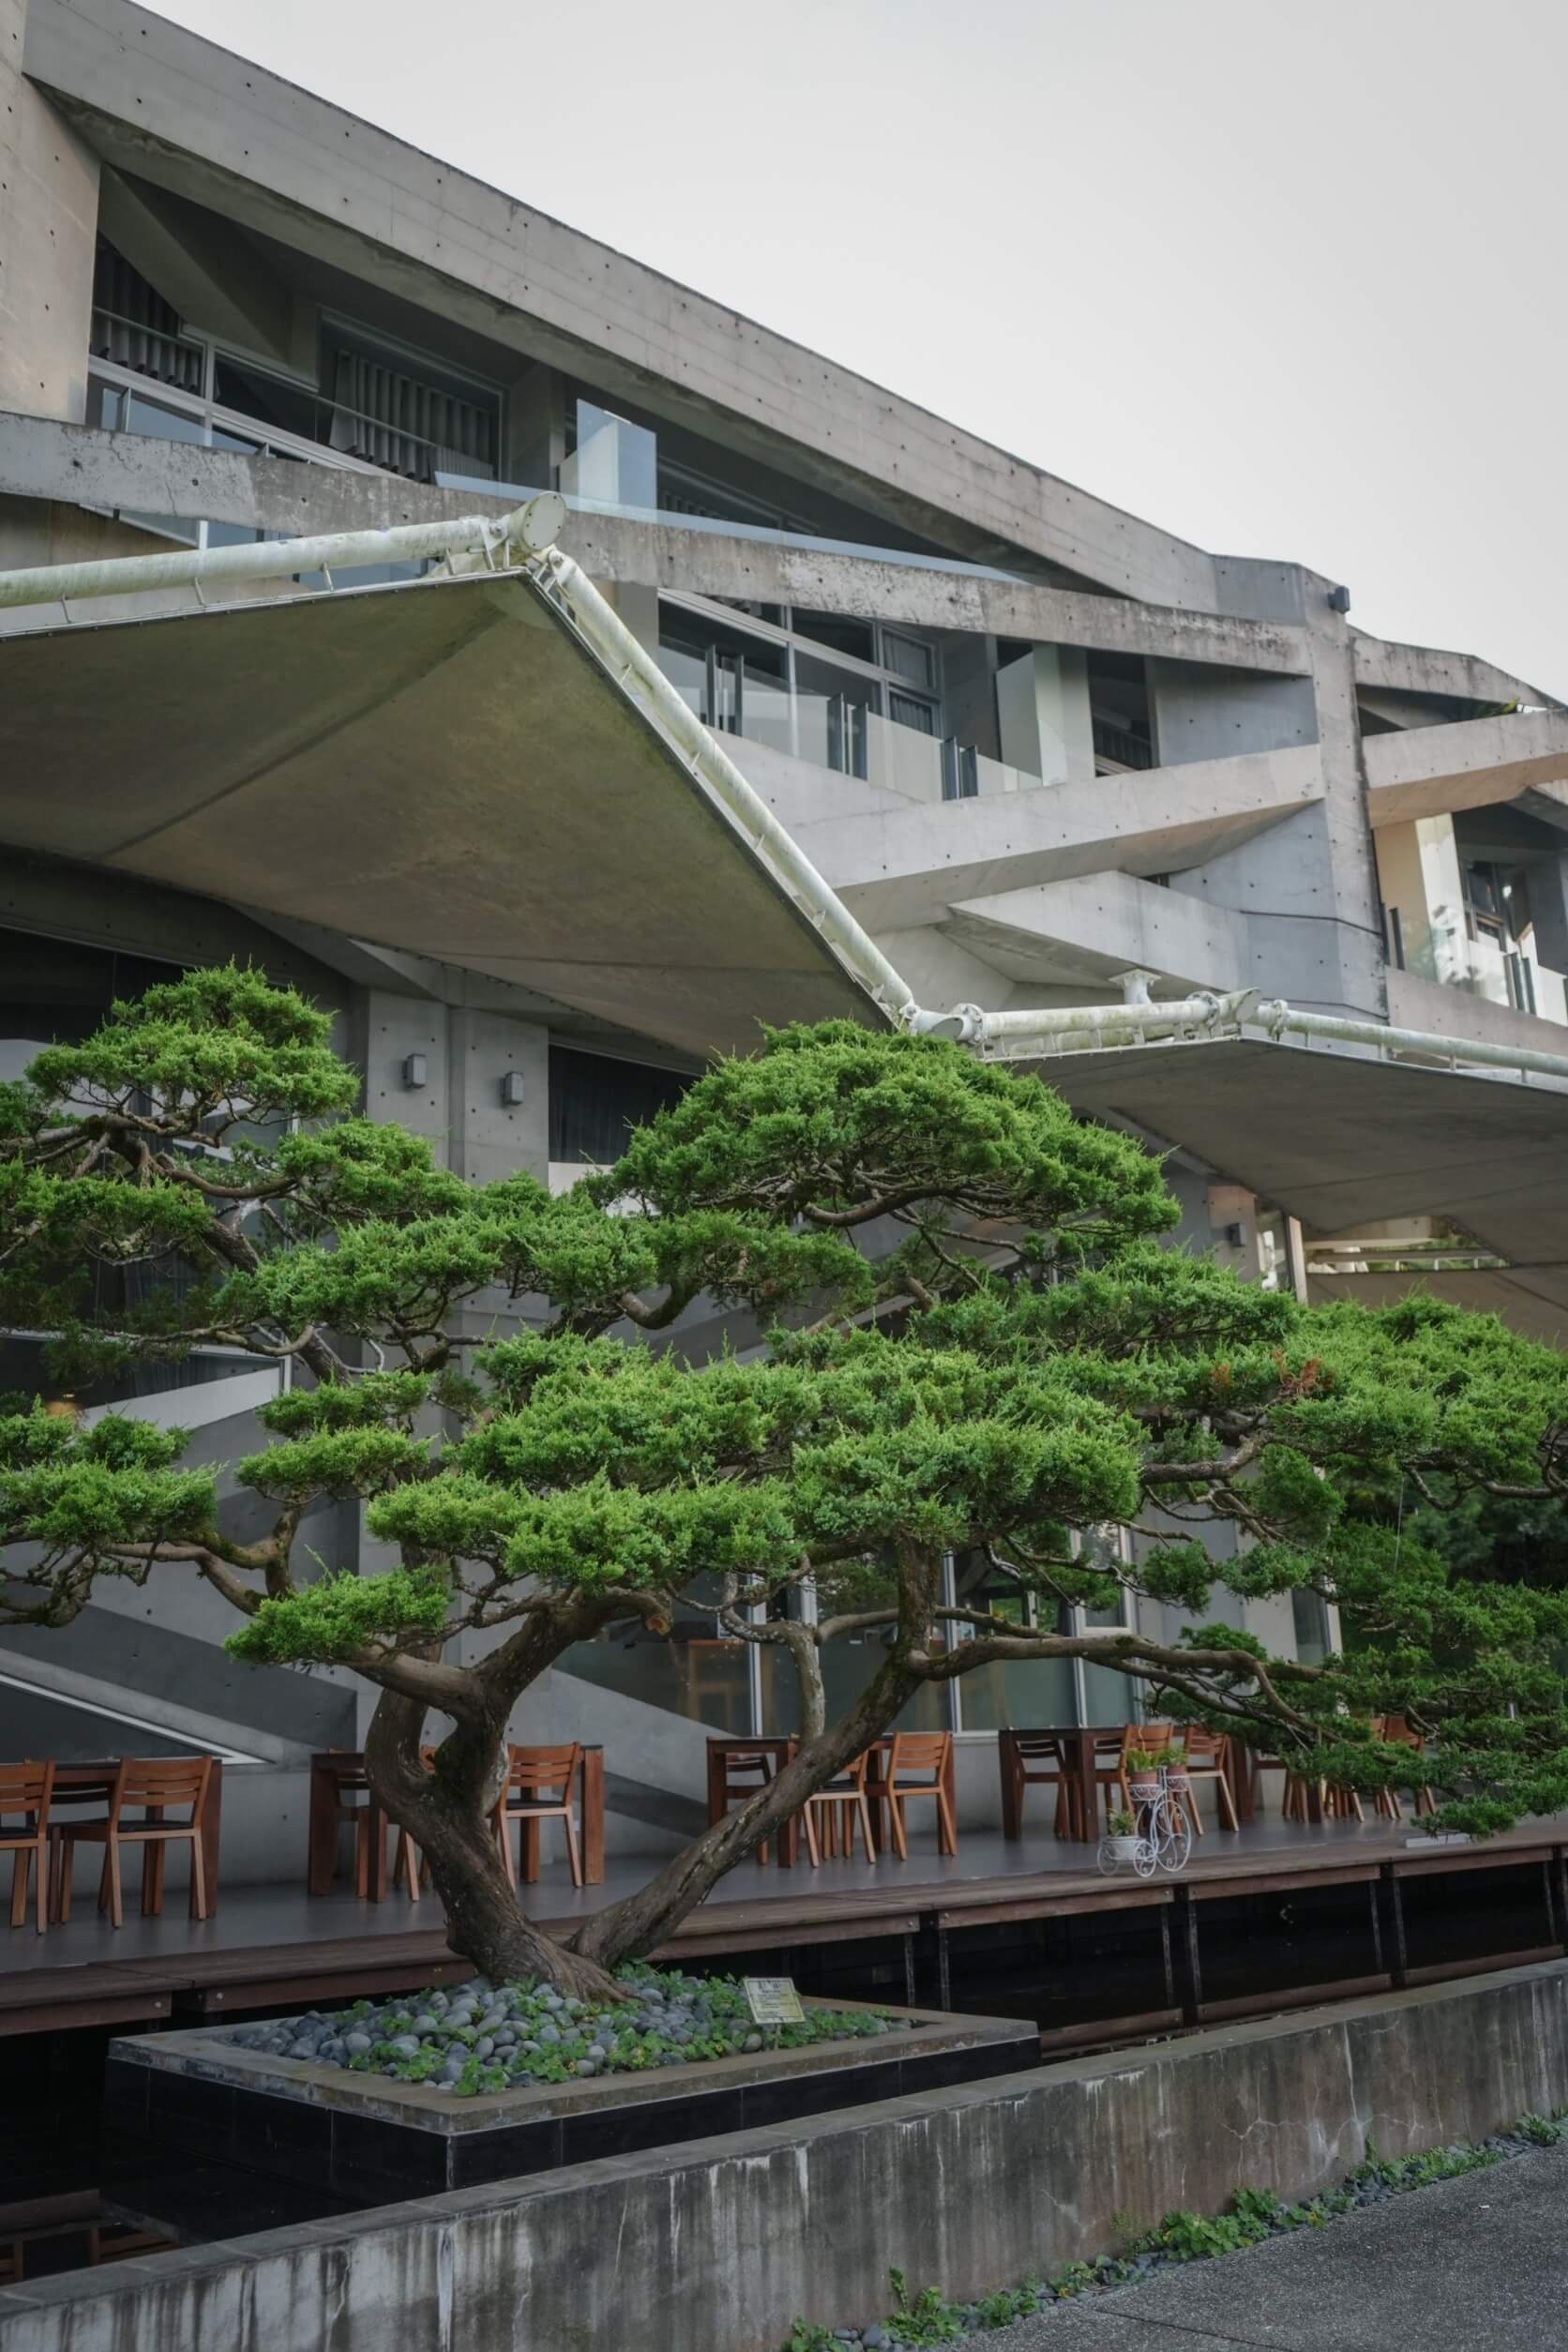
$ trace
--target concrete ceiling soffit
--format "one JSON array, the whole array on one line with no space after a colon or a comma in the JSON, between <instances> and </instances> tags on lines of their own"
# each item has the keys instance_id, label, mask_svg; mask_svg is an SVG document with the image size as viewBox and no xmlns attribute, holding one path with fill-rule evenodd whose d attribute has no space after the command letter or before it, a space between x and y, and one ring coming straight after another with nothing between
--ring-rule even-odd
<instances>
[{"instance_id":1,"label":"concrete ceiling soffit","mask_svg":"<svg viewBox=\"0 0 1568 2352\"><path fill-rule=\"evenodd\" d=\"M1310 745L921 807L896 815L838 818L801 828L800 845L848 903L878 930L942 920L955 904L1111 869L1148 876L1200 864L1266 830L1324 796L1319 746Z\"/></svg>"},{"instance_id":2,"label":"concrete ceiling soffit","mask_svg":"<svg viewBox=\"0 0 1568 2352\"><path fill-rule=\"evenodd\" d=\"M736 828L527 580L473 578L0 639L0 840L140 875L436 965L459 966L696 1055L754 1043L759 1020L880 1016L823 940L776 887ZM69 792L38 791L43 776L70 777Z\"/></svg>"},{"instance_id":3,"label":"concrete ceiling soffit","mask_svg":"<svg viewBox=\"0 0 1568 2352\"><path fill-rule=\"evenodd\" d=\"M1527 792L1568 807L1568 709L1521 713L1368 736L1363 743L1371 822L1378 827L1511 801Z\"/></svg>"},{"instance_id":4,"label":"concrete ceiling soffit","mask_svg":"<svg viewBox=\"0 0 1568 2352\"><path fill-rule=\"evenodd\" d=\"M1225 1174L1322 1231L1349 1231L1384 1216L1447 1215L1522 1270L1522 1277L1568 1296L1568 1190L1561 1174L1568 1150L1568 1091L1248 1038L1060 1056L1038 1065L1041 1076L1089 1116L1124 1118L1153 1135L1199 1153Z\"/></svg>"}]
</instances>

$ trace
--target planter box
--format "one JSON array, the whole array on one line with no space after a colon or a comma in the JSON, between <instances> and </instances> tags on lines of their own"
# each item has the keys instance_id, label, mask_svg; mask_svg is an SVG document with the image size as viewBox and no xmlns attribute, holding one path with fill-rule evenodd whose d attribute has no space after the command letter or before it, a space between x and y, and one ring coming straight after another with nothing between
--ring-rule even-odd
<instances>
[{"instance_id":1,"label":"planter box","mask_svg":"<svg viewBox=\"0 0 1568 2352\"><path fill-rule=\"evenodd\" d=\"M232 2027L115 2040L109 2045L104 2112L110 2127L250 2168L318 2182L350 2195L416 2194L467 2186L969 2083L1040 2063L1038 2033L1022 2021L896 2009L894 2029L873 2039L683 2063L645 2074L613 2074L568 2085L534 2085L470 2098L309 2061L265 2056L234 2046ZM834 2000L807 2006L840 2010L869 2005Z\"/></svg>"}]
</instances>

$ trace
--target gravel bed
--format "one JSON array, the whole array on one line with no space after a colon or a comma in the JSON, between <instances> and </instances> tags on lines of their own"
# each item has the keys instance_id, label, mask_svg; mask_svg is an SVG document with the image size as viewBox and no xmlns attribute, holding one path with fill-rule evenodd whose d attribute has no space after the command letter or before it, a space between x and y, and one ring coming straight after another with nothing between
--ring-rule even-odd
<instances>
[{"instance_id":1,"label":"gravel bed","mask_svg":"<svg viewBox=\"0 0 1568 2352\"><path fill-rule=\"evenodd\" d=\"M730 2057L886 2034L897 2021L890 2011L807 2006L804 2025L762 2028L753 2024L740 1981L631 1968L616 1972L627 1998L621 2003L582 2001L542 1981L494 1984L480 1977L457 1986L236 2028L228 2037L234 2045L263 2055L301 2059L406 2083L424 2083L465 2098L533 2084L555 2084Z\"/></svg>"}]
</instances>

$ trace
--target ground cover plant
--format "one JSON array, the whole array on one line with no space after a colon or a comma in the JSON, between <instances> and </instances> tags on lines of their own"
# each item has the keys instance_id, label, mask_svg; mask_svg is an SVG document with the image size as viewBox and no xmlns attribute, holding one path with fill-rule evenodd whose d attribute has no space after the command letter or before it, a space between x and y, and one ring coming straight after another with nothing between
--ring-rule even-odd
<instances>
[{"instance_id":1,"label":"ground cover plant","mask_svg":"<svg viewBox=\"0 0 1568 2352\"><path fill-rule=\"evenodd\" d=\"M953 2301L930 2284L912 2295L903 2272L890 2273L893 2306L882 2321L836 2327L798 2318L780 2352L838 2352L845 2345L879 2352L955 2343L1003 2329L1053 2306L1139 2284L1164 2268L1241 2253L1272 2238L1324 2227L1371 2205L1560 2144L1568 2133L1564 2109L1550 2118L1530 2114L1480 2143L1452 2144L1399 2158L1382 2158L1369 2142L1367 2156L1340 2186L1290 2205L1268 2190L1242 2189L1223 2214L1205 2217L1184 2209L1170 2213L1153 2230L1135 2236L1120 2252L1059 2266L1048 2273L970 2301Z\"/></svg>"},{"instance_id":2,"label":"ground cover plant","mask_svg":"<svg viewBox=\"0 0 1568 2352\"><path fill-rule=\"evenodd\" d=\"M736 1979L626 1967L618 1971L613 1998L582 1999L540 1981L493 1984L478 1977L458 1986L357 2002L348 2009L238 2027L227 2038L237 2047L435 2088L460 2097L621 2073L637 2074L674 2065L884 2035L897 2021L887 2010L807 2003L802 2023L760 2028L752 2020L744 1987Z\"/></svg>"},{"instance_id":3,"label":"ground cover plant","mask_svg":"<svg viewBox=\"0 0 1568 2352\"><path fill-rule=\"evenodd\" d=\"M1563 1722L1568 1589L1516 1549L1485 1560L1421 1541L1416 1514L1463 1511L1479 1496L1555 1506L1568 1485L1568 1370L1560 1354L1433 1299L1313 1310L1162 1243L1177 1214L1156 1160L1122 1134L1080 1123L1047 1087L946 1042L833 1023L768 1034L753 1057L724 1060L634 1136L621 1162L558 1197L527 1174L471 1184L442 1167L428 1139L358 1114L360 1078L333 1052L330 1018L297 994L234 967L188 974L122 1006L84 1043L52 1047L0 1093L0 1326L50 1334L48 1390L0 1406L0 1623L67 1624L105 1579L202 1581L235 1611L234 1652L266 1666L349 1667L379 1693L365 1752L375 1792L427 1859L454 1949L492 1983L545 1979L578 1998L616 1998L615 1966L650 1950L925 1690L1016 1661L1081 1658L1128 1676L1156 1711L1221 1726L1333 1781L1438 1788L1440 1824L1484 1832L1568 1802ZM773 1645L797 1685L798 1752L771 1783L559 1941L528 1918L504 1869L490 1821L515 1713L544 1669L611 1628L659 1636L702 1610L739 1642ZM88 1425L60 1408L59 1387L107 1384L206 1344L288 1368L231 1502L173 1430L113 1413ZM1337 1605L1346 1651L1319 1664L1274 1656L1232 1623L1237 1602L1303 1591ZM681 1317L704 1297L766 1342L746 1357L687 1355ZM828 1708L823 1656L852 1637L871 1668L848 1702ZM361 1513L387 1564L358 1574L337 1531ZM1371 1732L1392 1712L1430 1738L1425 1758ZM1174 1639L1136 1629L1143 1602L1183 1613Z\"/></svg>"}]
</instances>

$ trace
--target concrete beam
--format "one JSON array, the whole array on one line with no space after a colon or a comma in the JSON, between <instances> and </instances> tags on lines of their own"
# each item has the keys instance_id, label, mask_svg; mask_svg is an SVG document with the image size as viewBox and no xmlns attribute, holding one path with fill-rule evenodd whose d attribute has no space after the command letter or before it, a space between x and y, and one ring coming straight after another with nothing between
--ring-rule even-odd
<instances>
[{"instance_id":1,"label":"concrete beam","mask_svg":"<svg viewBox=\"0 0 1568 2352\"><path fill-rule=\"evenodd\" d=\"M610 517L573 514L560 542L599 581L792 605L939 629L949 629L1274 673L1304 674L1309 666L1304 631L1290 625L1240 619L991 578L957 568L903 564ZM223 520L260 530L299 533L375 528L477 511L505 512L517 500L428 489L386 474L311 467L0 413L0 494Z\"/></svg>"},{"instance_id":2,"label":"concrete beam","mask_svg":"<svg viewBox=\"0 0 1568 2352\"><path fill-rule=\"evenodd\" d=\"M1305 746L1074 785L1065 784L912 808L904 813L859 815L801 827L801 847L858 915L879 932L940 920L957 903L1108 869L1148 876L1200 864L1323 797L1319 748Z\"/></svg>"},{"instance_id":3,"label":"concrete beam","mask_svg":"<svg viewBox=\"0 0 1568 2352\"><path fill-rule=\"evenodd\" d=\"M293 298L252 245L244 237L215 235L204 214L170 193L106 168L101 178L99 224L106 237L177 311L185 324L291 365Z\"/></svg>"},{"instance_id":4,"label":"concrete beam","mask_svg":"<svg viewBox=\"0 0 1568 2352\"><path fill-rule=\"evenodd\" d=\"M1237 911L1213 905L1123 872L1106 871L956 903L943 929L995 968L1021 983L1055 985L1082 976L1103 985L1128 969L1144 969L1174 986L1232 990L1249 984L1247 916Z\"/></svg>"},{"instance_id":5,"label":"concrete beam","mask_svg":"<svg viewBox=\"0 0 1568 2352\"><path fill-rule=\"evenodd\" d=\"M517 349L718 436L968 554L1014 545L1123 594L1213 611L1219 600L1212 555L997 448L853 373L126 0L31 0L24 68L66 110L103 158Z\"/></svg>"},{"instance_id":6,"label":"concrete beam","mask_svg":"<svg viewBox=\"0 0 1568 2352\"><path fill-rule=\"evenodd\" d=\"M1349 631L1356 685L1416 695L1430 695L1493 703L1523 701L1552 702L1555 699L1537 690L1524 681L1476 656L1384 640L1353 629Z\"/></svg>"},{"instance_id":7,"label":"concrete beam","mask_svg":"<svg viewBox=\"0 0 1568 2352\"><path fill-rule=\"evenodd\" d=\"M1370 736L1364 743L1370 822L1375 828L1515 800L1527 792L1568 805L1568 711L1553 710L1474 720Z\"/></svg>"}]
</instances>

